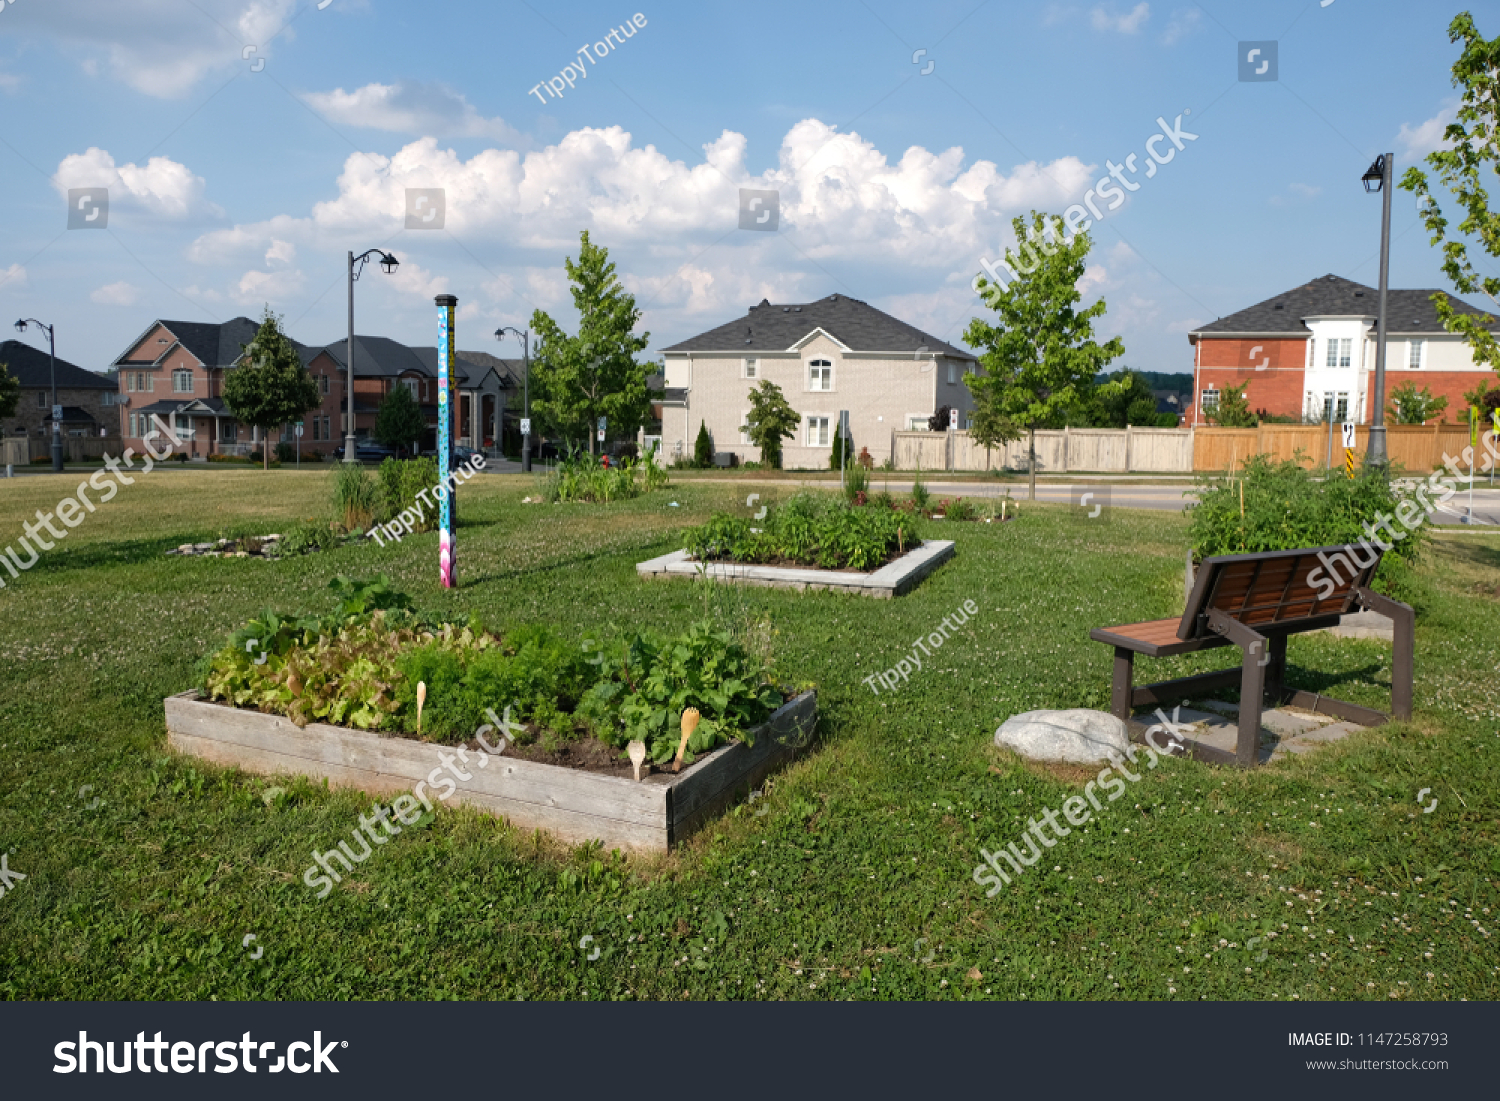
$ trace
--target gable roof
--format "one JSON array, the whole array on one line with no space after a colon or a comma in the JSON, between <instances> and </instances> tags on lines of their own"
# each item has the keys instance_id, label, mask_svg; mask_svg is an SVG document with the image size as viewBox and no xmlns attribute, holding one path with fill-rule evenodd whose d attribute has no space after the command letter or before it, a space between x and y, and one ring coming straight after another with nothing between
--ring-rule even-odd
<instances>
[{"instance_id":1,"label":"gable roof","mask_svg":"<svg viewBox=\"0 0 1500 1101\"><path fill-rule=\"evenodd\" d=\"M147 349L149 356L132 360L126 358L158 325L167 330L175 340L207 368L233 367L242 354L242 346L251 343L259 329L259 323L242 316L223 323L207 323L157 319L110 365L114 366L133 365L137 366L155 363L170 345ZM303 346L288 336L289 342L300 352Z\"/></svg>"},{"instance_id":2,"label":"gable roof","mask_svg":"<svg viewBox=\"0 0 1500 1101\"><path fill-rule=\"evenodd\" d=\"M812 303L776 305L764 300L740 318L666 348L665 352L698 352L715 351L744 353L791 350L818 328L854 352L915 352L921 349L974 361L973 355L925 333L859 300L836 294Z\"/></svg>"},{"instance_id":3,"label":"gable roof","mask_svg":"<svg viewBox=\"0 0 1500 1101\"><path fill-rule=\"evenodd\" d=\"M1307 336L1311 332L1302 319L1309 317L1376 317L1379 306L1378 290L1331 273L1196 329L1188 334L1191 342L1201 334L1209 336L1247 333ZM1430 299L1437 289L1409 290L1387 289L1387 333L1441 333L1445 330ZM1450 294L1450 301L1457 313L1479 315L1484 312Z\"/></svg>"},{"instance_id":4,"label":"gable roof","mask_svg":"<svg viewBox=\"0 0 1500 1101\"><path fill-rule=\"evenodd\" d=\"M49 352L15 339L8 339L0 343L0 363L6 364L10 375L18 380L23 389L50 389L51 379ZM116 379L83 369L57 356L55 363L58 389L84 389L115 390L119 387Z\"/></svg>"},{"instance_id":5,"label":"gable roof","mask_svg":"<svg viewBox=\"0 0 1500 1101\"><path fill-rule=\"evenodd\" d=\"M438 378L437 348L433 346L408 346L389 338L355 334L355 349L356 377L396 377L410 372L431 378ZM507 361L483 352L460 351L455 352L455 367L460 384L470 383L479 386L490 370L496 370L502 388L514 385L520 375L520 361ZM341 369L345 367L348 339L341 339L319 347L309 348L304 356L304 363L309 363L320 354L326 353Z\"/></svg>"}]
</instances>

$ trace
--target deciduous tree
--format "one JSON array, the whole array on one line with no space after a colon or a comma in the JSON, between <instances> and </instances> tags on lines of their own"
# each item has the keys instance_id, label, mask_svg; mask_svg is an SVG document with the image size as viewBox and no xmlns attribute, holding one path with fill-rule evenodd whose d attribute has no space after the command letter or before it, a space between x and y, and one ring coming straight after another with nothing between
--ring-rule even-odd
<instances>
[{"instance_id":1,"label":"deciduous tree","mask_svg":"<svg viewBox=\"0 0 1500 1101\"><path fill-rule=\"evenodd\" d=\"M250 344L241 346L243 355L240 364L226 374L222 391L223 399L237 419L260 429L262 436L263 468L269 468L269 429L298 419L321 404L321 394L317 383L305 368L295 348L281 330L281 318L266 305L258 332Z\"/></svg>"},{"instance_id":2,"label":"deciduous tree","mask_svg":"<svg viewBox=\"0 0 1500 1101\"><path fill-rule=\"evenodd\" d=\"M786 400L780 387L768 380L762 380L758 387L749 392L750 410L747 417L747 433L752 443L760 449L762 464L778 470L782 464L782 440L795 438L801 419Z\"/></svg>"}]
</instances>

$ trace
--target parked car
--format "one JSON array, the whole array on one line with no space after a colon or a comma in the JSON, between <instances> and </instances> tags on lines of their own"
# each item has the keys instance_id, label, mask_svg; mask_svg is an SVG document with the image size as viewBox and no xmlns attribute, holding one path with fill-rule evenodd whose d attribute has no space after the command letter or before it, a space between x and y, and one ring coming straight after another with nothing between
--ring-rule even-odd
<instances>
[{"instance_id":1,"label":"parked car","mask_svg":"<svg viewBox=\"0 0 1500 1101\"><path fill-rule=\"evenodd\" d=\"M482 453L474 449L464 446L456 446L453 451L455 465L471 465L473 459L482 455Z\"/></svg>"},{"instance_id":2,"label":"parked car","mask_svg":"<svg viewBox=\"0 0 1500 1101\"><path fill-rule=\"evenodd\" d=\"M374 442L362 442L357 442L356 457L362 463L378 463L395 456L395 451L387 446ZM332 452L337 460L342 461L344 456L344 447L341 445Z\"/></svg>"}]
</instances>

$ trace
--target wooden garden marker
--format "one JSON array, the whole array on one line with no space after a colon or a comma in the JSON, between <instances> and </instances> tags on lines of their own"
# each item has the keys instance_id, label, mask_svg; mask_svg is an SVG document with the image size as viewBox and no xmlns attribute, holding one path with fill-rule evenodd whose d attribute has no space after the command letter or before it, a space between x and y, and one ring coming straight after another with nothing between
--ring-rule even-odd
<instances>
[{"instance_id":1,"label":"wooden garden marker","mask_svg":"<svg viewBox=\"0 0 1500 1101\"><path fill-rule=\"evenodd\" d=\"M682 737L673 766L673 772L679 772L690 737L700 722L700 712L695 708L689 708L684 711L682 719Z\"/></svg>"},{"instance_id":2,"label":"wooden garden marker","mask_svg":"<svg viewBox=\"0 0 1500 1101\"><path fill-rule=\"evenodd\" d=\"M425 682L419 681L417 688L417 732L420 736L421 730L422 713L425 702L426 694L426 687Z\"/></svg>"},{"instance_id":3,"label":"wooden garden marker","mask_svg":"<svg viewBox=\"0 0 1500 1101\"><path fill-rule=\"evenodd\" d=\"M645 742L640 740L632 740L628 745L627 749L634 771L634 778L638 782L642 779L641 772L642 765L646 757L647 749Z\"/></svg>"}]
</instances>

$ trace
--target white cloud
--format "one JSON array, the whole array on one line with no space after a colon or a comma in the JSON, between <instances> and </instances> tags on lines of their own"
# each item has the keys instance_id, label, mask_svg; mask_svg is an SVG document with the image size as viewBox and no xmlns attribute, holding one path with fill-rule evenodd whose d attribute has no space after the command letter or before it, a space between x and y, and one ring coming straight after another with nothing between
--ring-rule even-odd
<instances>
[{"instance_id":1,"label":"white cloud","mask_svg":"<svg viewBox=\"0 0 1500 1101\"><path fill-rule=\"evenodd\" d=\"M85 153L69 155L62 160L52 180L55 189L64 196L69 188L105 186L109 188L111 210L135 210L166 218L179 219L221 215L223 211L203 198L205 182L183 165L166 157L152 157L144 167L131 164L117 166L110 152L91 146Z\"/></svg>"},{"instance_id":2,"label":"white cloud","mask_svg":"<svg viewBox=\"0 0 1500 1101\"><path fill-rule=\"evenodd\" d=\"M125 281L120 281L99 287L90 294L90 300L96 304L128 307L133 306L145 296L143 290Z\"/></svg>"},{"instance_id":3,"label":"white cloud","mask_svg":"<svg viewBox=\"0 0 1500 1101\"><path fill-rule=\"evenodd\" d=\"M23 77L8 73L0 72L0 90L9 93L13 92L20 86L23 81Z\"/></svg>"},{"instance_id":4,"label":"white cloud","mask_svg":"<svg viewBox=\"0 0 1500 1101\"><path fill-rule=\"evenodd\" d=\"M29 285L29 277L25 268L18 263L13 263L8 267L0 270L0 290L16 291L24 288Z\"/></svg>"},{"instance_id":5,"label":"white cloud","mask_svg":"<svg viewBox=\"0 0 1500 1101\"><path fill-rule=\"evenodd\" d=\"M256 59L269 57L276 43L290 40L294 32L287 28L299 0L194 0L190 6L178 0L132 0L126 5L113 0L71 0L68 4L40 3L13 4L4 11L7 34L46 36L83 49L79 64L89 76L99 71L102 58L110 75L142 94L165 98L183 97L209 74L225 76L236 67L249 69L241 50L248 45L257 46Z\"/></svg>"},{"instance_id":6,"label":"white cloud","mask_svg":"<svg viewBox=\"0 0 1500 1101\"><path fill-rule=\"evenodd\" d=\"M1172 12L1162 38L1163 44L1170 46L1194 33L1200 26L1202 19L1202 11L1197 8L1182 8Z\"/></svg>"},{"instance_id":7,"label":"white cloud","mask_svg":"<svg viewBox=\"0 0 1500 1101\"><path fill-rule=\"evenodd\" d=\"M278 239L273 239L265 255L265 260L268 265L273 263L288 264L294 261L296 254L296 247L289 242Z\"/></svg>"},{"instance_id":8,"label":"white cloud","mask_svg":"<svg viewBox=\"0 0 1500 1101\"><path fill-rule=\"evenodd\" d=\"M499 117L486 119L460 94L440 84L401 80L394 84L371 83L349 93L340 88L330 92L305 94L304 100L332 123L421 136L448 137L478 137L515 144L522 136Z\"/></svg>"},{"instance_id":9,"label":"white cloud","mask_svg":"<svg viewBox=\"0 0 1500 1101\"><path fill-rule=\"evenodd\" d=\"M1147 2L1140 2L1130 12L1123 14L1116 14L1112 7L1108 11L1103 5L1094 7L1090 13L1091 25L1095 31L1114 31L1125 34L1136 34L1149 17L1150 10Z\"/></svg>"},{"instance_id":10,"label":"white cloud","mask_svg":"<svg viewBox=\"0 0 1500 1101\"><path fill-rule=\"evenodd\" d=\"M299 297L307 281L300 270L259 271L252 270L244 273L233 289L233 297L243 304L250 305L265 303L284 309L294 304L291 300Z\"/></svg>"},{"instance_id":11,"label":"white cloud","mask_svg":"<svg viewBox=\"0 0 1500 1101\"><path fill-rule=\"evenodd\" d=\"M1443 137L1446 126L1455 121L1459 102L1455 97L1445 101L1441 109L1435 116L1415 126L1403 123L1396 138L1402 161L1417 160L1436 150L1450 147Z\"/></svg>"}]
</instances>

